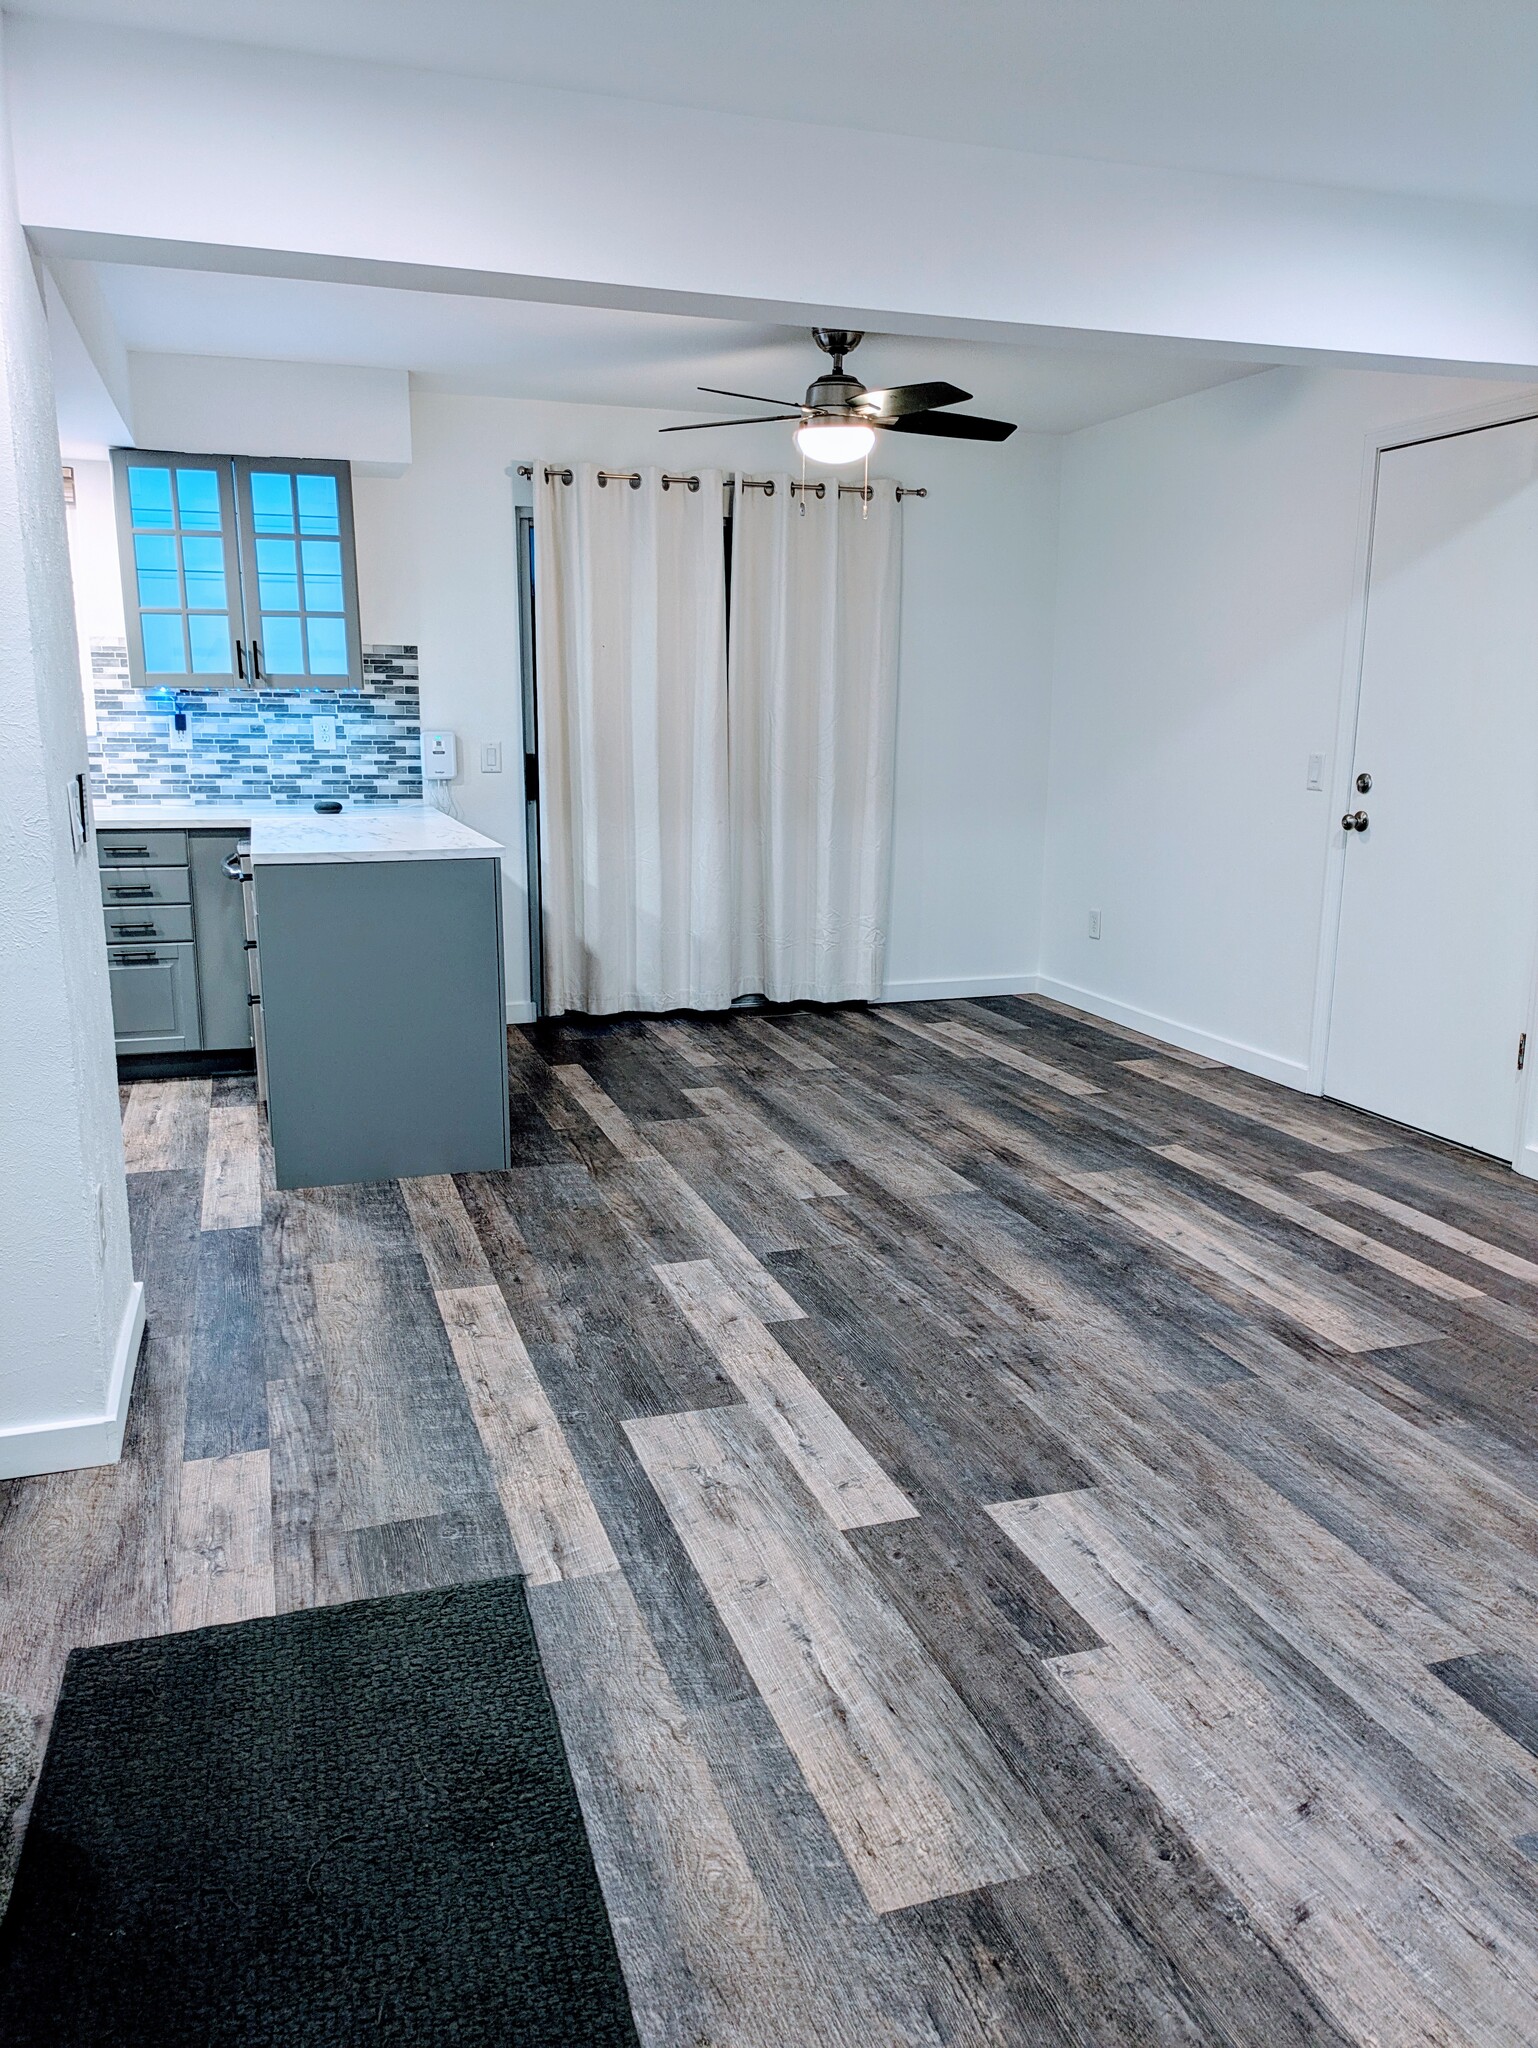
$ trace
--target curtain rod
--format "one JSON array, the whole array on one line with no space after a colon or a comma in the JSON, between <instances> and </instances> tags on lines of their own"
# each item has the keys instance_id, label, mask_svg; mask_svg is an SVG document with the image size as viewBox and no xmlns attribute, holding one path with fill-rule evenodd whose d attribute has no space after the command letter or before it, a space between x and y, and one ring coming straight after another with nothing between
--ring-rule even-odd
<instances>
[{"instance_id":1,"label":"curtain rod","mask_svg":"<svg viewBox=\"0 0 1538 2048\"><path fill-rule=\"evenodd\" d=\"M632 489L639 489L642 481L641 472L616 472L600 470L596 477L601 488L612 482L628 482ZM701 487L698 475L663 473L662 480L664 491L675 483L685 485L692 493ZM826 480L813 483L791 482L790 489L792 497L803 492L823 499L827 487ZM774 479L743 478L727 480L739 482L744 489L762 490L771 497L775 489ZM857 485L840 482L838 488L840 496L852 494L871 500L875 493L875 485ZM547 465L543 472L546 483L558 478L563 484L570 485L574 479L571 468L557 469ZM894 488L897 501L910 497L927 498L928 488L898 485ZM516 467L519 476L532 480L534 472L533 464L521 464Z\"/></svg>"}]
</instances>

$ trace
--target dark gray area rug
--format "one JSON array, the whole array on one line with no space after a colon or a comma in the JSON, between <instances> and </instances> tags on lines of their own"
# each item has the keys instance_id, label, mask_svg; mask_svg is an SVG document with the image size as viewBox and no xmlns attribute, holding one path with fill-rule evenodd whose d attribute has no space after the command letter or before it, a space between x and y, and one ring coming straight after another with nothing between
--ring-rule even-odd
<instances>
[{"instance_id":1,"label":"dark gray area rug","mask_svg":"<svg viewBox=\"0 0 1538 2048\"><path fill-rule=\"evenodd\" d=\"M415 2048L612 2048L636 2043L623 1980L519 1579L503 1579L76 1652L70 1660L0 1944L0 2040L14 2048L140 2044L304 2048L409 2043Z\"/></svg>"}]
</instances>

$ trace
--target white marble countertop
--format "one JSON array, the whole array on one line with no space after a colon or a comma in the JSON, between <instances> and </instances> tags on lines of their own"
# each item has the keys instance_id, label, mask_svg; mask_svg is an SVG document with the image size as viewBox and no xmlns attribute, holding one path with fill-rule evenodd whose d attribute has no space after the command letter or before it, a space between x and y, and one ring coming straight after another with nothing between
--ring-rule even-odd
<instances>
[{"instance_id":1,"label":"white marble countertop","mask_svg":"<svg viewBox=\"0 0 1538 2048\"><path fill-rule=\"evenodd\" d=\"M412 858L495 857L503 851L502 845L432 806L412 801L349 805L337 814L319 814L307 805L168 799L124 803L102 798L93 805L94 822L100 829L250 829L252 865L398 860Z\"/></svg>"}]
</instances>

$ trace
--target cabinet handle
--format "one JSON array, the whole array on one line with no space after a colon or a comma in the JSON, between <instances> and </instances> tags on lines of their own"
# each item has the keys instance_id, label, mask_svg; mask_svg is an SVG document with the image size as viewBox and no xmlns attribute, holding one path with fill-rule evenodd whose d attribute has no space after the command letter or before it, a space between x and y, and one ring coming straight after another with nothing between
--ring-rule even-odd
<instances>
[{"instance_id":1,"label":"cabinet handle","mask_svg":"<svg viewBox=\"0 0 1538 2048\"><path fill-rule=\"evenodd\" d=\"M116 898L148 899L153 897L153 886L148 884L124 886L109 885L110 893Z\"/></svg>"},{"instance_id":2,"label":"cabinet handle","mask_svg":"<svg viewBox=\"0 0 1538 2048\"><path fill-rule=\"evenodd\" d=\"M150 851L147 845L132 846L113 844L102 849L110 858L146 858Z\"/></svg>"},{"instance_id":3,"label":"cabinet handle","mask_svg":"<svg viewBox=\"0 0 1538 2048\"><path fill-rule=\"evenodd\" d=\"M251 659L253 679L258 681L262 679L261 655L259 644L253 637L251 644Z\"/></svg>"},{"instance_id":4,"label":"cabinet handle","mask_svg":"<svg viewBox=\"0 0 1538 2048\"><path fill-rule=\"evenodd\" d=\"M237 679L243 682L246 678L243 643L237 638L235 645Z\"/></svg>"},{"instance_id":5,"label":"cabinet handle","mask_svg":"<svg viewBox=\"0 0 1538 2048\"><path fill-rule=\"evenodd\" d=\"M152 951L136 952L118 951L113 958L116 965L142 964L159 964L158 953Z\"/></svg>"},{"instance_id":6,"label":"cabinet handle","mask_svg":"<svg viewBox=\"0 0 1538 2048\"><path fill-rule=\"evenodd\" d=\"M119 924L113 926L114 933L120 938L156 937L156 929L153 922L131 925Z\"/></svg>"},{"instance_id":7,"label":"cabinet handle","mask_svg":"<svg viewBox=\"0 0 1538 2048\"><path fill-rule=\"evenodd\" d=\"M252 993L247 996L248 1007L252 1007L260 1005L261 1001L260 995Z\"/></svg>"}]
</instances>

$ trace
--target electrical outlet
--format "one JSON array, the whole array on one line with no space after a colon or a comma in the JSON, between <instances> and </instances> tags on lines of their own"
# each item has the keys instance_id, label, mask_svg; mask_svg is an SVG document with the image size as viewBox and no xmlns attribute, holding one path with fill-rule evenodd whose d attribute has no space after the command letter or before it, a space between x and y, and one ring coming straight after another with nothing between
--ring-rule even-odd
<instances>
[{"instance_id":1,"label":"electrical outlet","mask_svg":"<svg viewBox=\"0 0 1538 2048\"><path fill-rule=\"evenodd\" d=\"M486 774L500 774L502 770L502 748L500 743L490 742L483 744L481 751L481 771Z\"/></svg>"},{"instance_id":2,"label":"electrical outlet","mask_svg":"<svg viewBox=\"0 0 1538 2048\"><path fill-rule=\"evenodd\" d=\"M335 751L337 747L337 721L335 716L324 715L312 717L312 731L314 748L318 751L326 752Z\"/></svg>"},{"instance_id":3,"label":"electrical outlet","mask_svg":"<svg viewBox=\"0 0 1538 2048\"><path fill-rule=\"evenodd\" d=\"M1323 754L1316 753L1308 755L1306 788L1311 791L1322 791L1324 787L1324 774L1325 758Z\"/></svg>"},{"instance_id":4,"label":"electrical outlet","mask_svg":"<svg viewBox=\"0 0 1538 2048\"><path fill-rule=\"evenodd\" d=\"M1093 940L1100 940L1102 933L1102 913L1100 909L1096 908L1089 911L1088 920L1088 935Z\"/></svg>"}]
</instances>

